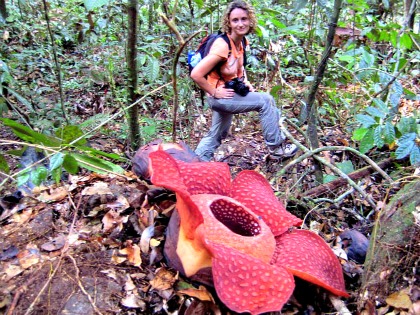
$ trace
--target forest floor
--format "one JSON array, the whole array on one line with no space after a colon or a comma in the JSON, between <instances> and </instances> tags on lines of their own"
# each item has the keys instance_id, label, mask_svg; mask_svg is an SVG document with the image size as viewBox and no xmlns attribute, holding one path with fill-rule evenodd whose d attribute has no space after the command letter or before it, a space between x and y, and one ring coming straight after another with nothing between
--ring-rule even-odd
<instances>
[{"instance_id":1,"label":"forest floor","mask_svg":"<svg viewBox=\"0 0 420 315\"><path fill-rule=\"evenodd\" d=\"M213 289L192 282L167 266L162 250L165 239L165 229L175 204L174 195L169 192L164 193L146 181L139 179L132 171L129 163L123 166L126 170L124 176L100 175L87 172L76 176L70 176L59 185L51 184L19 195L11 188L2 192L0 220L0 313L9 314L233 314L218 299ZM244 169L253 169L265 175L279 197L287 202L287 209L304 220L304 227L316 231L332 247L340 247L335 240L345 230L356 230L369 237L376 217L374 209L356 193L350 191L344 198L336 199L350 189L346 185L320 195L328 201L318 203L310 210L304 197L306 192L317 186L311 171L311 160L304 160L281 176L276 174L288 161L273 161L268 158L256 117L252 115L243 115L235 119L233 132L216 153L216 160L229 163L233 176ZM346 285L350 298L342 300L351 314L419 314L419 290L415 280L419 273L407 274L399 284L398 297L380 296L366 304L360 291L363 263L341 258ZM293 297L283 308L282 314L338 314L325 291L298 280ZM386 202L390 189L377 173L358 179L359 186L377 202ZM323 145L342 145L351 141L337 128L323 128L320 137ZM124 144L115 139L98 134L90 141L104 151L119 148L123 153ZM335 163L351 159L356 169L365 165L354 157L342 152L330 152L324 156ZM189 139L189 143L197 143L203 130L199 130ZM8 130L2 129L0 137L6 139L15 137ZM399 171L392 166L386 171L393 172ZM381 151L375 157L380 160Z\"/></svg>"}]
</instances>

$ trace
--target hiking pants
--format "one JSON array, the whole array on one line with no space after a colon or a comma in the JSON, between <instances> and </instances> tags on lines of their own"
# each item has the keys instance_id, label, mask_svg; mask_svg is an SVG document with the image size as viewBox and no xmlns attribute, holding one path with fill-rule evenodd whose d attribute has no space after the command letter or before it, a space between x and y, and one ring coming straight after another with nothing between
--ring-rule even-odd
<instances>
[{"instance_id":1,"label":"hiking pants","mask_svg":"<svg viewBox=\"0 0 420 315\"><path fill-rule=\"evenodd\" d=\"M220 145L222 139L226 138L232 121L233 114L244 113L252 111L258 111L261 123L263 135L266 143L269 149L276 149L285 140L285 136L280 131L279 124L279 120L281 116L281 111L277 108L273 97L269 93L255 92L250 92L247 96L243 97L237 94L231 99L218 99L211 97L207 98L208 103L213 112L212 115L212 125L210 130L206 136L199 143L195 151L202 161L210 161L213 157L215 151Z\"/></svg>"}]
</instances>

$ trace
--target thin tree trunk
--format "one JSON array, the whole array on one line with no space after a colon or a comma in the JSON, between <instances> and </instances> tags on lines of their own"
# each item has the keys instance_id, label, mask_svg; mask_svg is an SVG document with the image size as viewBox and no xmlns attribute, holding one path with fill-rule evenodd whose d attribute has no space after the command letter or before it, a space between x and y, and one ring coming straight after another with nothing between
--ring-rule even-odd
<instances>
[{"instance_id":1,"label":"thin tree trunk","mask_svg":"<svg viewBox=\"0 0 420 315\"><path fill-rule=\"evenodd\" d=\"M310 142L310 146L312 150L319 147L319 142L317 132L317 108L315 103L316 95L319 86L323 77L332 48L332 44L342 4L342 0L334 0L334 11L329 26L325 50L324 51L316 73L315 78L308 95L307 102L307 109L308 129L307 134ZM320 163L314 160L315 166L315 176L317 181L321 184L323 178L322 171Z\"/></svg>"},{"instance_id":2,"label":"thin tree trunk","mask_svg":"<svg viewBox=\"0 0 420 315\"><path fill-rule=\"evenodd\" d=\"M128 100L129 106L137 100L138 95L136 91L138 83L137 77L137 47L136 49L137 40L138 0L128 0L128 26L127 49L127 60L128 82ZM138 117L138 106L136 105L129 108L128 118L129 122L129 126L130 144L133 149L137 149L141 143L141 138Z\"/></svg>"},{"instance_id":3,"label":"thin tree trunk","mask_svg":"<svg viewBox=\"0 0 420 315\"><path fill-rule=\"evenodd\" d=\"M0 23L2 19L3 20L5 21L7 17L8 17L6 4L5 0L0 0L0 19L1 17L0 21Z\"/></svg>"}]
</instances>

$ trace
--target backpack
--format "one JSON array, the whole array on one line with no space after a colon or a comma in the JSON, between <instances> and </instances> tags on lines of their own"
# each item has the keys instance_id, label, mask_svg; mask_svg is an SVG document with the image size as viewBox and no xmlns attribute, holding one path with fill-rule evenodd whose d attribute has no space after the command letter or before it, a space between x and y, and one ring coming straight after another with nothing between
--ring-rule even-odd
<instances>
[{"instance_id":1,"label":"backpack","mask_svg":"<svg viewBox=\"0 0 420 315\"><path fill-rule=\"evenodd\" d=\"M219 33L214 33L207 36L203 38L196 51L192 51L188 53L188 57L189 73L191 73L194 68L203 58L207 56L210 50L212 45L217 38L223 38L228 45L229 52L228 53L228 58L230 57L232 49L231 46L230 41L226 33L223 33L219 31ZM244 66L246 66L246 45L247 41L244 36L242 43L244 50ZM221 78L220 68L221 64L216 65L219 71L219 75ZM209 72L211 72L215 69L213 69Z\"/></svg>"}]
</instances>

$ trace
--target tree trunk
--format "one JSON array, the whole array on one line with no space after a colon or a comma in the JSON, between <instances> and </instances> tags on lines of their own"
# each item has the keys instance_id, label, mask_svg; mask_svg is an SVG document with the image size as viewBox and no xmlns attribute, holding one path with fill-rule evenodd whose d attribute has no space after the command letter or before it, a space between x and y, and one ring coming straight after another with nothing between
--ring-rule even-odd
<instances>
[{"instance_id":1,"label":"tree trunk","mask_svg":"<svg viewBox=\"0 0 420 315\"><path fill-rule=\"evenodd\" d=\"M316 73L315 78L308 95L307 102L307 112L306 116L308 120L308 129L307 134L310 142L310 146L312 150L320 147L317 132L317 110L315 102L316 96L317 91L323 77L331 51L335 32L342 4L342 0L334 0L334 10L333 15L330 22L329 27L327 38L326 46L324 51ZM316 180L320 183L322 183L323 179L322 171L320 163L314 160L315 168L315 174Z\"/></svg>"},{"instance_id":2,"label":"tree trunk","mask_svg":"<svg viewBox=\"0 0 420 315\"><path fill-rule=\"evenodd\" d=\"M137 50L136 46L137 42L138 0L128 0L128 25L127 48L127 59L128 81L128 104L129 106L137 100L138 95L136 91L138 83L137 66ZM138 105L130 106L128 112L130 143L133 149L137 149L141 143L141 138L138 117Z\"/></svg>"},{"instance_id":3,"label":"tree trunk","mask_svg":"<svg viewBox=\"0 0 420 315\"><path fill-rule=\"evenodd\" d=\"M4 0L0 0L0 22L5 21L8 16L7 12L6 1Z\"/></svg>"},{"instance_id":4,"label":"tree trunk","mask_svg":"<svg viewBox=\"0 0 420 315\"><path fill-rule=\"evenodd\" d=\"M370 243L364 267L364 271L361 288L359 296L363 297L359 303L359 308L362 308L364 303L371 303L372 301L384 299L391 293L398 291L403 287L406 287L410 281L409 279L414 279L416 266L418 264L420 249L420 233L419 216L420 198L419 194L420 188L420 181L416 178L414 181L405 185L390 201L383 210L379 213L371 236Z\"/></svg>"},{"instance_id":5,"label":"tree trunk","mask_svg":"<svg viewBox=\"0 0 420 315\"><path fill-rule=\"evenodd\" d=\"M413 30L414 26L415 16L416 9L415 11L416 5L416 0L405 0L404 2L404 6L405 16L408 21L407 27L411 30ZM411 10L412 4L413 6L413 10Z\"/></svg>"}]
</instances>

